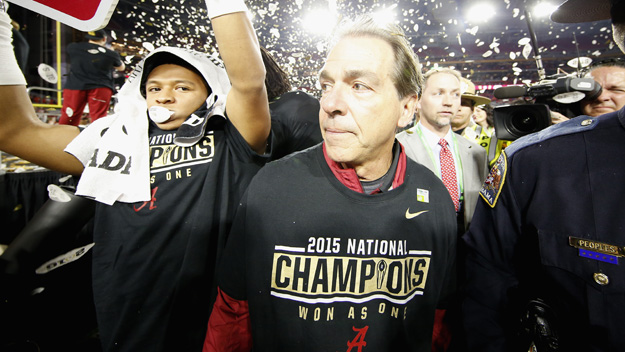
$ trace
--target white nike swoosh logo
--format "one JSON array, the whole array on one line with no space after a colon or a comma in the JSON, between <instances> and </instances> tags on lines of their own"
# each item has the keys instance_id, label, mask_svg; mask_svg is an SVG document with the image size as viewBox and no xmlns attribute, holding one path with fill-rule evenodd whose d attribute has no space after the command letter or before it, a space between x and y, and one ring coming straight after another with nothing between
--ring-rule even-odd
<instances>
[{"instance_id":1,"label":"white nike swoosh logo","mask_svg":"<svg viewBox=\"0 0 625 352\"><path fill-rule=\"evenodd\" d=\"M412 219L420 215L429 211L430 210L419 211L421 212L411 213L407 208L405 215L406 219Z\"/></svg>"}]
</instances>

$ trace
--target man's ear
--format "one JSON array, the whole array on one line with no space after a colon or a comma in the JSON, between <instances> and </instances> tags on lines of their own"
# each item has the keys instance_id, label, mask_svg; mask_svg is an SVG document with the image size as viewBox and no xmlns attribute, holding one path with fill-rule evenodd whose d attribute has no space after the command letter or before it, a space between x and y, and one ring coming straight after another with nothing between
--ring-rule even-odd
<instances>
[{"instance_id":1,"label":"man's ear","mask_svg":"<svg viewBox=\"0 0 625 352\"><path fill-rule=\"evenodd\" d=\"M407 125L411 123L415 116L415 112L418 105L419 96L415 94L411 95L405 97L401 99L402 107L401 116L397 124L399 128L403 128L407 126Z\"/></svg>"}]
</instances>

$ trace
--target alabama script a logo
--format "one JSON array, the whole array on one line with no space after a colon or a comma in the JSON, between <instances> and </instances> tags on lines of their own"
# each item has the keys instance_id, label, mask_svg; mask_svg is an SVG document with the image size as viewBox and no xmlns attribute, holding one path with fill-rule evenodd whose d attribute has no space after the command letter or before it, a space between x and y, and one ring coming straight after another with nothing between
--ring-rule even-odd
<instances>
[{"instance_id":1,"label":"alabama script a logo","mask_svg":"<svg viewBox=\"0 0 625 352\"><path fill-rule=\"evenodd\" d=\"M355 327L352 327L355 332L357 332L356 336L352 341L348 341L347 344L348 347L347 352L352 352L352 349L357 348L357 352L362 352L363 346L364 348L367 344L365 340L365 337L368 330L368 326L363 327L365 328L359 329Z\"/></svg>"}]
</instances>

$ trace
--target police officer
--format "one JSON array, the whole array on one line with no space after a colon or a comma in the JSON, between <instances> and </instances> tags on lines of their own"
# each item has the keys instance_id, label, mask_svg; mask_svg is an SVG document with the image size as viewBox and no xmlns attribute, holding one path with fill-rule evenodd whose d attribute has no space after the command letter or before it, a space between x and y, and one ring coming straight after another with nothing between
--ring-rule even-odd
<instances>
[{"instance_id":1,"label":"police officer","mask_svg":"<svg viewBox=\"0 0 625 352\"><path fill-rule=\"evenodd\" d=\"M623 200L625 185L625 107L617 111L594 118L581 116L520 139L505 149L484 184L471 227L463 238L468 247L466 296L463 305L468 344L472 351L616 351L625 349L625 221ZM552 20L564 23L612 19L614 40L625 53L625 0L567 0L552 15Z\"/></svg>"}]
</instances>

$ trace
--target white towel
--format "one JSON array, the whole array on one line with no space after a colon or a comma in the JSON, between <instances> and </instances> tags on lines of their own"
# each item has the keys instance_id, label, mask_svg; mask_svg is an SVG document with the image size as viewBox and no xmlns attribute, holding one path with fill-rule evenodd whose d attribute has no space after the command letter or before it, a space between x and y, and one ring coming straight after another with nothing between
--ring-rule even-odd
<instances>
[{"instance_id":1,"label":"white towel","mask_svg":"<svg viewBox=\"0 0 625 352\"><path fill-rule=\"evenodd\" d=\"M207 106L212 108L209 117L216 115L225 116L225 108L226 96L230 88L230 83L222 64L217 57L186 49L171 47L161 47L151 53L137 65L119 92L114 114L97 120L89 126L66 147L65 151L73 155L81 161L85 167L77 187L77 195L86 196L111 206L116 201L131 203L150 200L150 183L147 104L140 91L141 74L146 60L160 52L168 52L177 56L189 63L199 71L213 91L207 99Z\"/></svg>"}]
</instances>

